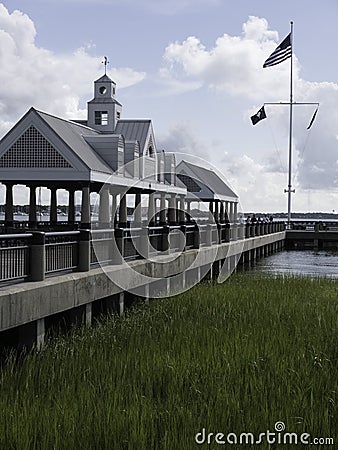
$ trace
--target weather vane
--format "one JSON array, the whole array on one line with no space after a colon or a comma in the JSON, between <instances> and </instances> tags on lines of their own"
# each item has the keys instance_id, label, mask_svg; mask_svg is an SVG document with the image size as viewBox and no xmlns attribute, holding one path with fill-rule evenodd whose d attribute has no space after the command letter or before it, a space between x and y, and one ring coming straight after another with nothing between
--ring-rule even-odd
<instances>
[{"instance_id":1,"label":"weather vane","mask_svg":"<svg viewBox=\"0 0 338 450\"><path fill-rule=\"evenodd\" d=\"M105 56L104 57L104 61L101 62L104 64L105 68L105 76L106 74L107 68L107 64L109 64L108 58Z\"/></svg>"}]
</instances>

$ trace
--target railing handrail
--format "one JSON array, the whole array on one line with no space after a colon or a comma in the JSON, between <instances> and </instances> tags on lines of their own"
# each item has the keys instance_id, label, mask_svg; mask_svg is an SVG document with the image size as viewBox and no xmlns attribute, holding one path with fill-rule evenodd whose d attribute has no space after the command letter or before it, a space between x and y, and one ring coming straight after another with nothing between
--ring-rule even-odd
<instances>
[{"instance_id":1,"label":"railing handrail","mask_svg":"<svg viewBox=\"0 0 338 450\"><path fill-rule=\"evenodd\" d=\"M33 233L29 232L30 233L25 233L7 234L0 234L0 239L2 240L19 239L27 239L32 237L33 235Z\"/></svg>"},{"instance_id":2,"label":"railing handrail","mask_svg":"<svg viewBox=\"0 0 338 450\"><path fill-rule=\"evenodd\" d=\"M0 281L13 281L24 278L36 281L43 280L47 274L73 270L78 271L89 271L92 264L121 264L121 258L132 259L141 257L146 258L150 249L154 253L169 250L174 251L180 247L179 242L182 233L186 236L185 243L185 249L197 248L278 232L285 229L285 224L281 220L268 223L247 223L243 224L226 222L222 223L189 223L173 225L154 225L118 228L86 229L63 231L52 231L28 230L22 233L0 234L0 242L2 239L0 262L6 269L6 273ZM95 245L100 250L98 257L96 254ZM109 245L109 241L116 242L115 246ZM16 266L21 266L21 271L16 270ZM16 241L22 241L22 245L17 245ZM120 254L116 255L116 248ZM11 247L10 240L14 241ZM19 260L20 264L16 264Z\"/></svg>"}]
</instances>

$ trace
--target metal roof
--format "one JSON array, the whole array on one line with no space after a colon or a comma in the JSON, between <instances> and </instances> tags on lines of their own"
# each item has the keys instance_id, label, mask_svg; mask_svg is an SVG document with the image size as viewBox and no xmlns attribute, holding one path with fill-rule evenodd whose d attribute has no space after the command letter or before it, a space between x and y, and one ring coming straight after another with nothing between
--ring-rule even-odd
<instances>
[{"instance_id":1,"label":"metal roof","mask_svg":"<svg viewBox=\"0 0 338 450\"><path fill-rule=\"evenodd\" d=\"M143 154L147 141L149 134L152 130L151 119L137 120L124 119L118 121L115 129L115 133L124 135L125 139L129 141L133 141L137 140L140 144L140 154ZM156 151L156 149L153 150Z\"/></svg>"},{"instance_id":2,"label":"metal roof","mask_svg":"<svg viewBox=\"0 0 338 450\"><path fill-rule=\"evenodd\" d=\"M234 192L221 178L217 173L210 169L205 168L191 163L183 160L176 166L176 174L183 173L187 175L192 175L193 180L198 183L202 183L206 188L214 194L214 197L225 197L230 198L233 200L238 200L238 196ZM188 172L184 171L188 168ZM199 196L197 192L195 196Z\"/></svg>"}]
</instances>

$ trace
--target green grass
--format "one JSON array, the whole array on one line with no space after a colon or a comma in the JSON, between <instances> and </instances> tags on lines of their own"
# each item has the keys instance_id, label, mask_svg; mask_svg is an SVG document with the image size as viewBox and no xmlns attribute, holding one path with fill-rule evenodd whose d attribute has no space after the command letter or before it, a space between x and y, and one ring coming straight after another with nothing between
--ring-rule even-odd
<instances>
[{"instance_id":1,"label":"green grass","mask_svg":"<svg viewBox=\"0 0 338 450\"><path fill-rule=\"evenodd\" d=\"M334 437L337 444L337 363L338 349L337 316L338 282L333 280L290 277L272 278L249 274L236 274L222 285L202 284L174 298L151 301L128 312L125 318L109 317L90 329L77 329L67 336L57 338L39 353L32 353L18 363L10 361L0 374L1 392L0 449L45 449L180 450L200 448L229 448L223 445L196 445L194 435L204 428L209 432L235 433L250 432L257 434L274 429L275 422L282 421L286 423L286 431L298 433L306 432L315 437ZM270 448L266 443L256 448Z\"/></svg>"}]
</instances>

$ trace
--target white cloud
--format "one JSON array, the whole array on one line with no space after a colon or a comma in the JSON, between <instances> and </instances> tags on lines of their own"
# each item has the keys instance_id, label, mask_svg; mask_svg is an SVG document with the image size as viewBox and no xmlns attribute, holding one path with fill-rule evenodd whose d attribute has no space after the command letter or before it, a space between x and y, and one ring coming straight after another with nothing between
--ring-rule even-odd
<instances>
[{"instance_id":1,"label":"white cloud","mask_svg":"<svg viewBox=\"0 0 338 450\"><path fill-rule=\"evenodd\" d=\"M20 11L8 12L4 5L0 3L0 66L7 69L0 71L0 131L1 135L32 106L42 110L69 118L83 117L84 113L79 107L81 96L89 97L93 91L91 81L97 78L104 72L99 56L92 56L88 53L87 48L80 48L71 54L64 54L58 55L46 49L38 47L35 42L36 30L31 19ZM136 71L128 68L110 68L109 73L120 89L142 81L145 77L145 73Z\"/></svg>"},{"instance_id":2,"label":"white cloud","mask_svg":"<svg viewBox=\"0 0 338 450\"><path fill-rule=\"evenodd\" d=\"M166 47L163 58L168 78L170 73L172 78L187 83L192 80L198 89L200 83L219 93L239 97L250 101L250 108L247 112L247 120L265 102L289 101L289 77L290 67L287 62L271 68L263 69L262 64L275 48L280 39L277 33L268 29L267 20L251 16L243 26L242 36L232 36L225 34L217 39L214 46L208 50L197 37L191 36L184 41L172 43ZM294 132L294 146L299 185L304 188L329 189L338 185L338 171L335 163L337 152L338 94L338 85L334 83L305 81L300 75L300 66L294 54L294 82L295 100L301 102L321 102L320 109L308 139L306 135L306 129L314 109L303 109L305 121L295 121ZM271 114L279 119L279 128L287 137L288 127L288 107L270 107ZM257 106L251 107L253 101ZM305 140L307 145L303 150Z\"/></svg>"},{"instance_id":3,"label":"white cloud","mask_svg":"<svg viewBox=\"0 0 338 450\"><path fill-rule=\"evenodd\" d=\"M192 155L198 157L208 158L208 154L206 146L202 143L197 140L188 123L179 123L169 129L167 134L157 137L157 145L159 149L163 149L168 152L175 152L183 154L187 154Z\"/></svg>"}]
</instances>

